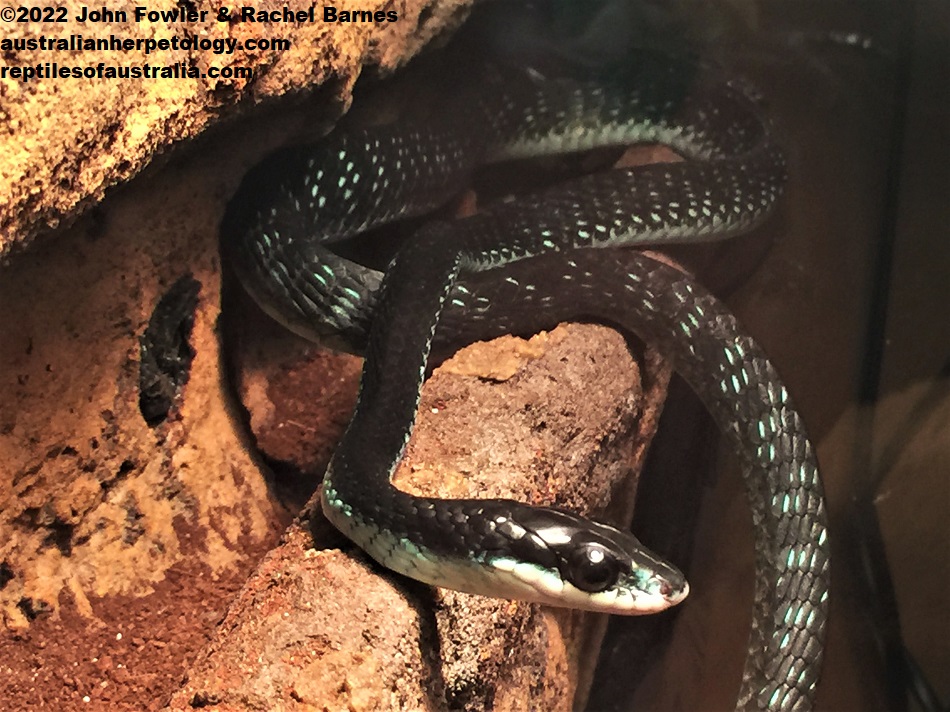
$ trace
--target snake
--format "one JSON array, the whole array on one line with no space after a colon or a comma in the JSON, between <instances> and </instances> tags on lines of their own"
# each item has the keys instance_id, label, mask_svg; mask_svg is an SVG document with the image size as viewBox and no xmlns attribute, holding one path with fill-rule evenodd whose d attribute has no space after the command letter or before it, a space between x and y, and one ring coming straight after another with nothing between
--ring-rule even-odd
<instances>
[{"instance_id":1,"label":"snake","mask_svg":"<svg viewBox=\"0 0 950 712\"><path fill-rule=\"evenodd\" d=\"M529 333L571 319L601 321L631 332L660 351L698 394L741 459L755 534L754 611L736 709L810 710L822 662L830 576L826 512L815 452L791 397L769 359L724 305L688 275L642 252L639 247L723 239L749 231L772 214L787 181L785 158L752 90L695 58L645 52L635 69L613 78L549 76L524 68L490 68L437 113L374 125L334 130L318 141L278 149L247 173L225 212L221 229L223 251L243 286L266 312L303 337L328 341L365 356L357 406L324 476L320 500L327 519L373 559L393 571L428 584L484 595L629 616L660 611L682 602L690 589L681 571L644 547L631 533L553 506L540 507L505 499L441 499L409 495L390 482L408 444L432 355L463 343L507 333ZM466 218L428 220L401 245L383 272L344 257L342 246L377 226L433 212L465 188L476 168L489 163L642 143L666 144L685 160L598 171L510 200L501 200Z\"/></svg>"}]
</instances>

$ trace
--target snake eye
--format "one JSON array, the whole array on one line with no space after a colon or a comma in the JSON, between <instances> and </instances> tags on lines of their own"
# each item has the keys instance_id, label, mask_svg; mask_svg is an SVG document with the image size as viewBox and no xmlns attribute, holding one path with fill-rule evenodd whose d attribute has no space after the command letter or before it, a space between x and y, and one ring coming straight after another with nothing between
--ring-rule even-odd
<instances>
[{"instance_id":1,"label":"snake eye","mask_svg":"<svg viewBox=\"0 0 950 712\"><path fill-rule=\"evenodd\" d=\"M602 546L595 543L588 542L582 544L572 553L568 562L568 576L570 583L580 590L591 593L595 593L603 591L615 584L619 577L620 563Z\"/></svg>"}]
</instances>

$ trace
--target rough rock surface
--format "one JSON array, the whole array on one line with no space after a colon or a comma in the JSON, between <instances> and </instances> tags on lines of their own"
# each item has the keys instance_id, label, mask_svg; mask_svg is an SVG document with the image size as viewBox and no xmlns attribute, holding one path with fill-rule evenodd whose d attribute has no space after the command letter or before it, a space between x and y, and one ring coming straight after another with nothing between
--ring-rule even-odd
<instances>
[{"instance_id":1,"label":"rough rock surface","mask_svg":"<svg viewBox=\"0 0 950 712\"><path fill-rule=\"evenodd\" d=\"M319 132L346 107L353 82L367 64L385 73L407 61L423 44L463 19L469 2L386 2L402 19L385 25L284 24L279 26L205 25L190 28L195 36L292 38L292 51L215 55L162 53L161 62L193 62L203 69L239 61L256 69L251 83L198 80L42 80L0 79L0 267L0 557L1 693L4 709L143 709L162 704L196 650L206 642L229 599L292 516L261 472L224 384L216 328L221 290L216 231L225 202L248 165L303 124ZM164 419L150 425L140 404L141 340L163 295L188 273L200 284L194 311L179 309L181 322L167 324L165 345L187 362L187 383L171 388L157 379L157 390L173 397ZM86 38L183 36L167 23L81 25L70 23L5 23L0 40L63 38L80 31ZM16 50L0 55L0 66L8 70L50 61L60 65L141 62L140 54ZM286 92L303 100L312 85L323 85L314 108L287 119L286 102L268 114L188 142L220 118L233 118ZM163 149L167 155L153 168L99 202L107 189L141 172ZM82 3L60 3L72 18ZM185 347L175 342L192 320ZM150 10L173 9L174 3L157 1Z\"/></svg>"},{"instance_id":2,"label":"rough rock surface","mask_svg":"<svg viewBox=\"0 0 950 712\"><path fill-rule=\"evenodd\" d=\"M276 23L219 22L217 12L223 4L200 0L180 5L207 15L197 22L135 21L133 2L108 7L128 12L127 21L81 23L74 20L88 3L77 0L56 3L67 11L68 22L3 22L2 40L68 40L77 34L89 39L156 40L187 36L241 42L240 49L230 54L209 50L119 51L25 49L0 53L0 67L21 68L55 63L60 68L110 66L195 66L206 76L211 68L224 75L239 67L252 69L252 77L219 77L127 79L24 79L8 75L0 79L0 196L0 256L44 230L59 225L100 200L107 189L138 174L159 153L181 140L196 137L215 121L254 104L313 86L327 86L329 98L343 107L363 65L373 65L386 72L400 66L437 35L459 24L472 0L371 0L335 3L339 9L396 11L399 21L378 23L323 23L320 4L315 6L316 22ZM290 39L289 51L244 49L244 41ZM155 0L147 4L149 12L171 11L180 8L173 0ZM260 10L281 11L287 3L264 0L253 5ZM309 3L289 3L294 9L311 7Z\"/></svg>"}]
</instances>

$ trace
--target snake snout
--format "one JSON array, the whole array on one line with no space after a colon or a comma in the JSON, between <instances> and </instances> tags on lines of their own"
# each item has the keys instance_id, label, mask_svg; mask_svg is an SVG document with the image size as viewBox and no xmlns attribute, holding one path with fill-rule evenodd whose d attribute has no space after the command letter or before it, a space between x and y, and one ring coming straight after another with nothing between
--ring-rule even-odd
<instances>
[{"instance_id":1,"label":"snake snout","mask_svg":"<svg viewBox=\"0 0 950 712\"><path fill-rule=\"evenodd\" d=\"M649 601L659 610L675 606L684 600L689 592L689 585L684 575L676 567L657 557L643 567L639 587L645 594L644 598Z\"/></svg>"},{"instance_id":2,"label":"snake snout","mask_svg":"<svg viewBox=\"0 0 950 712\"><path fill-rule=\"evenodd\" d=\"M672 606L676 605L686 598L689 592L689 584L681 575L679 581L671 581L667 579L658 579L658 589L661 596Z\"/></svg>"}]
</instances>

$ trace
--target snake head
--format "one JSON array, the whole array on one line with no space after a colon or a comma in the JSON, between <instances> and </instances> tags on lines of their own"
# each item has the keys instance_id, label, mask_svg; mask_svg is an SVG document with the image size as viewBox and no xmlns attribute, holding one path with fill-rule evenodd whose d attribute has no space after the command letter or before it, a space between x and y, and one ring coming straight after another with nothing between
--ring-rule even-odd
<instances>
[{"instance_id":1,"label":"snake head","mask_svg":"<svg viewBox=\"0 0 950 712\"><path fill-rule=\"evenodd\" d=\"M492 559L491 565L509 578L509 586L523 588L518 597L551 605L624 615L635 615L659 612L679 603L687 596L689 587L682 573L650 552L632 535L607 525L588 520L558 509L521 506L494 519L494 531L507 539L506 554Z\"/></svg>"}]
</instances>

